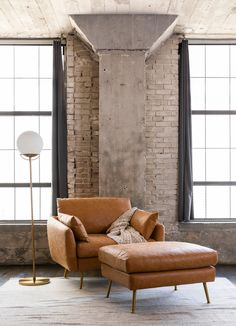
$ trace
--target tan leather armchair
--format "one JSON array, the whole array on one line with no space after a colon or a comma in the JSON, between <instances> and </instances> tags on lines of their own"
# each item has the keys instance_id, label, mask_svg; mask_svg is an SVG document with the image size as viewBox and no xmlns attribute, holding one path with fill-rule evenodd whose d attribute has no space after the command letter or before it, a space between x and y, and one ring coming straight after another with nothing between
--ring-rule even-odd
<instances>
[{"instance_id":1,"label":"tan leather armchair","mask_svg":"<svg viewBox=\"0 0 236 326\"><path fill-rule=\"evenodd\" d=\"M52 259L57 263L64 267L65 271L64 277L66 277L68 271L79 271L81 275L81 282L80 286L82 289L83 279L83 272L87 271L100 269L100 263L98 259L98 250L103 246L114 244L117 244L110 238L105 233L109 227L122 213L131 208L131 204L129 198L101 197L95 197L93 198L76 198L58 199L58 212L78 216L84 225L89 237L89 242L80 241L76 241L72 230L58 220L57 216L50 217L48 221L47 227L49 247ZM153 232L150 239L147 241L164 241L165 235L164 225L163 225L157 221ZM142 212L142 214L150 214L150 212Z\"/></svg>"}]
</instances>

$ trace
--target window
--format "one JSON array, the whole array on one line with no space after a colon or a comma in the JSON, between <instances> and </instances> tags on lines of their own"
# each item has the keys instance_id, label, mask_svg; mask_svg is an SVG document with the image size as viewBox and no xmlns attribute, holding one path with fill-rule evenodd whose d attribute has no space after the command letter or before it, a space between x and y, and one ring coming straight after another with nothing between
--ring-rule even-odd
<instances>
[{"instance_id":1,"label":"window","mask_svg":"<svg viewBox=\"0 0 236 326\"><path fill-rule=\"evenodd\" d=\"M38 132L42 137L44 142L44 146L39 158L32 161L33 185L34 215L36 220L45 220L50 215L51 209L51 154L52 142L51 138L52 92L52 45L48 44L38 45L21 44L13 45L5 44L7 45L0 45L0 87L1 91L0 104L0 160L1 164L0 173L0 220L27 220L31 218L30 212L29 173L29 162L21 158L16 147L16 140L21 133L28 130L32 130Z\"/></svg>"},{"instance_id":2,"label":"window","mask_svg":"<svg viewBox=\"0 0 236 326\"><path fill-rule=\"evenodd\" d=\"M190 69L191 93L192 121L192 140L194 195L194 213L196 219L229 219L236 218L236 45L224 44L191 44L189 47Z\"/></svg>"}]
</instances>

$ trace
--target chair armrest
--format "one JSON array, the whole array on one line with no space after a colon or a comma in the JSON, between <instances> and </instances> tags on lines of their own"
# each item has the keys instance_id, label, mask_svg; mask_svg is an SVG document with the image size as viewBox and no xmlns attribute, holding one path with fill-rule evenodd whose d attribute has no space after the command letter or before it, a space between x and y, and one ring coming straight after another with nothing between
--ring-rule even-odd
<instances>
[{"instance_id":1,"label":"chair armrest","mask_svg":"<svg viewBox=\"0 0 236 326\"><path fill-rule=\"evenodd\" d=\"M76 242L72 230L61 222L57 220L57 217L51 217L48 219L47 228L48 240L50 253L53 260L65 268L70 271L77 271Z\"/></svg>"},{"instance_id":2,"label":"chair armrest","mask_svg":"<svg viewBox=\"0 0 236 326\"><path fill-rule=\"evenodd\" d=\"M164 225L158 222L157 222L153 232L151 236L151 238L157 241L165 241L165 229Z\"/></svg>"}]
</instances>

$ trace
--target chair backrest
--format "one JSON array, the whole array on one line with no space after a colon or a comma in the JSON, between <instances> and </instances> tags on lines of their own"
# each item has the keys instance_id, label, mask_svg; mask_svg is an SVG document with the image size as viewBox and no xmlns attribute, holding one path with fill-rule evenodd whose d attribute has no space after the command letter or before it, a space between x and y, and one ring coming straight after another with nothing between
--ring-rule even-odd
<instances>
[{"instance_id":1,"label":"chair backrest","mask_svg":"<svg viewBox=\"0 0 236 326\"><path fill-rule=\"evenodd\" d=\"M58 212L76 216L80 218L85 227L86 231L89 233L105 233L111 224L123 213L127 210L131 208L130 198L110 197L93 197L91 198L57 198L57 204Z\"/></svg>"}]
</instances>

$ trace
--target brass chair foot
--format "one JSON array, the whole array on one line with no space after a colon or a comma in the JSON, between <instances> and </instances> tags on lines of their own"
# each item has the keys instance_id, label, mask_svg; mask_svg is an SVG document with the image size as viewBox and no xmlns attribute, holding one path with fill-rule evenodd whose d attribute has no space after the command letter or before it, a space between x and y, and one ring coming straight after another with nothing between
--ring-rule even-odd
<instances>
[{"instance_id":1,"label":"brass chair foot","mask_svg":"<svg viewBox=\"0 0 236 326\"><path fill-rule=\"evenodd\" d=\"M83 272L80 272L80 289L84 288L83 287L83 276L84 278Z\"/></svg>"},{"instance_id":2,"label":"brass chair foot","mask_svg":"<svg viewBox=\"0 0 236 326\"><path fill-rule=\"evenodd\" d=\"M174 288L175 291L177 291L177 285L175 285Z\"/></svg>"},{"instance_id":3,"label":"brass chair foot","mask_svg":"<svg viewBox=\"0 0 236 326\"><path fill-rule=\"evenodd\" d=\"M209 303L210 305L210 300L208 291L207 284L205 281L203 284L206 297L208 305Z\"/></svg>"},{"instance_id":4,"label":"brass chair foot","mask_svg":"<svg viewBox=\"0 0 236 326\"><path fill-rule=\"evenodd\" d=\"M65 267L64 272L64 278L67 278L68 271Z\"/></svg>"},{"instance_id":5,"label":"brass chair foot","mask_svg":"<svg viewBox=\"0 0 236 326\"><path fill-rule=\"evenodd\" d=\"M107 293L106 298L109 298L110 293L112 284L112 280L110 280L109 283Z\"/></svg>"},{"instance_id":6,"label":"brass chair foot","mask_svg":"<svg viewBox=\"0 0 236 326\"><path fill-rule=\"evenodd\" d=\"M132 306L131 313L135 313L136 305L136 290L133 290L132 302Z\"/></svg>"}]
</instances>

